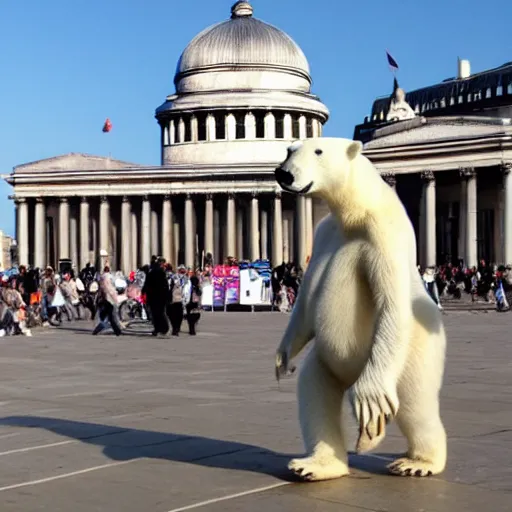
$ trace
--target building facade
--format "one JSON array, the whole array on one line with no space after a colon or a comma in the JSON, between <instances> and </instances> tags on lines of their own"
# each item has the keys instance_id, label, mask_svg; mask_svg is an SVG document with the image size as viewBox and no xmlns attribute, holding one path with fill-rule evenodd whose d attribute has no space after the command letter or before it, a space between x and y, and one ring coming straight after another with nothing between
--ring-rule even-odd
<instances>
[{"instance_id":1,"label":"building facade","mask_svg":"<svg viewBox=\"0 0 512 512\"><path fill-rule=\"evenodd\" d=\"M307 60L299 46L284 32L255 18L249 1L237 1L231 9L231 18L206 29L192 40L180 57L175 76L175 90L155 112L161 131L161 166L149 167L85 154L70 154L17 166L7 181L14 186L19 262L40 267L70 258L77 267L98 262L104 254L112 267L128 271L149 262L151 255L159 254L175 264L182 263L191 267L200 264L205 254L210 253L218 263L229 256L245 259L269 258L275 265L289 260L305 265L312 243L314 225L323 215L325 209L308 198L282 194L274 178L274 169L286 156L286 149L293 140L319 136L330 112L311 91L311 77Z\"/></svg>"},{"instance_id":2,"label":"building facade","mask_svg":"<svg viewBox=\"0 0 512 512\"><path fill-rule=\"evenodd\" d=\"M476 266L480 259L499 264L512 264L512 100L512 63L507 64L499 68L471 75L469 61L459 61L458 76L436 85L411 92L404 96L400 89L396 89L391 97L378 99L374 102L371 115L364 123L356 127L354 137L364 143L365 153L378 168L383 178L396 190L406 209L415 228L418 242L418 261L424 267L462 259L467 266Z\"/></svg>"}]
</instances>

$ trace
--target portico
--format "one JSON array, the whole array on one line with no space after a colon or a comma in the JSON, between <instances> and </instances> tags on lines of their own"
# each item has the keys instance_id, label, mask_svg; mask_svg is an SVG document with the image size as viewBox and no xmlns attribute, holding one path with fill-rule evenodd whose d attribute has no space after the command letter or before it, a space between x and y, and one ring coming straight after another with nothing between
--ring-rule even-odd
<instances>
[{"instance_id":1,"label":"portico","mask_svg":"<svg viewBox=\"0 0 512 512\"><path fill-rule=\"evenodd\" d=\"M182 175L180 183L173 185L166 179L147 187L147 176L155 169L139 167L125 171L124 183L110 185L106 196L103 191L107 188L97 183L94 189L87 190L86 179L89 171L83 170L84 184L65 194L66 172L59 170L59 185L46 185L42 197L39 184L46 174L41 172L34 178L30 172L23 174L17 168L17 181L24 184L24 198L15 201L18 209L18 233L35 233L32 237L19 237L20 260L39 267L74 256L77 266L98 262L101 250L107 253L109 264L126 272L149 262L152 254L162 254L168 261L182 263L190 267L200 265L205 254L212 253L217 262L229 256L254 260L267 257L277 264L286 260L283 245L283 231L294 239L297 256L304 259L309 255L312 241L313 209L311 200L281 193L273 178L273 169L261 173L267 181L241 180L227 188L204 181L197 182L195 175L189 183ZM143 195L132 193L145 186L148 192ZM295 220L296 231L290 230L289 220ZM76 158L72 174L77 178ZM101 171L95 181L101 181Z\"/></svg>"},{"instance_id":2,"label":"portico","mask_svg":"<svg viewBox=\"0 0 512 512\"><path fill-rule=\"evenodd\" d=\"M422 268L462 258L468 267L477 266L480 259L500 263L512 262L512 185L510 177L512 166L512 128L507 120L484 118L466 120L450 118L421 118L411 121L404 121L376 131L372 140L365 145L365 155L374 162L386 182L394 187L406 208L416 232L418 244L418 261ZM457 140L446 138L453 135L456 129ZM485 138L480 135L485 132Z\"/></svg>"}]
</instances>

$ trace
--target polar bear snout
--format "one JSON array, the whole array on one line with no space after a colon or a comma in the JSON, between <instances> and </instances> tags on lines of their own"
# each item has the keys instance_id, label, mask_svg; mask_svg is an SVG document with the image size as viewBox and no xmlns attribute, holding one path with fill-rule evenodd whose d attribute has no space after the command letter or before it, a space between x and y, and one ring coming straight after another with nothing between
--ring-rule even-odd
<instances>
[{"instance_id":1,"label":"polar bear snout","mask_svg":"<svg viewBox=\"0 0 512 512\"><path fill-rule=\"evenodd\" d=\"M275 177L277 182L282 186L288 186L292 185L295 179L292 173L291 172L286 170L282 167L278 167L275 171Z\"/></svg>"}]
</instances>

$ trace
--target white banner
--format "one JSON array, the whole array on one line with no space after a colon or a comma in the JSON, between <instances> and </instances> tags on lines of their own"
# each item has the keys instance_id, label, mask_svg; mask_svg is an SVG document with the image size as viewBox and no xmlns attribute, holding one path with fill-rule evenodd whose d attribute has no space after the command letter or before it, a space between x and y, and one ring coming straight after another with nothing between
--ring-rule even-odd
<instances>
[{"instance_id":1,"label":"white banner","mask_svg":"<svg viewBox=\"0 0 512 512\"><path fill-rule=\"evenodd\" d=\"M271 305L271 293L270 288L265 287L263 278L253 269L244 269L240 271L240 305Z\"/></svg>"},{"instance_id":2,"label":"white banner","mask_svg":"<svg viewBox=\"0 0 512 512\"><path fill-rule=\"evenodd\" d=\"M202 287L202 295L201 300L202 306L212 307L213 305L213 284L209 283L205 283Z\"/></svg>"}]
</instances>

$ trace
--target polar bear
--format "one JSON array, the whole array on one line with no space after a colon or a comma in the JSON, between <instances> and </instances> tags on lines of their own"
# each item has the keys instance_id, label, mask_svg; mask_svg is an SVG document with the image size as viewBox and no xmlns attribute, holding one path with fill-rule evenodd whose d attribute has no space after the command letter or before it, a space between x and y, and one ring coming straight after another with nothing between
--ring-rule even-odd
<instances>
[{"instance_id":1,"label":"polar bear","mask_svg":"<svg viewBox=\"0 0 512 512\"><path fill-rule=\"evenodd\" d=\"M305 274L292 315L276 354L276 378L290 370L290 363L314 337L314 344L305 360L298 383L299 420L308 457L291 461L288 467L305 480L314 481L337 478L349 473L348 460L341 418L343 395L348 392L359 427L358 453L375 448L385 436L385 423L395 418L408 444L407 454L387 466L392 474L407 476L429 476L443 472L446 461L446 436L439 412L439 394L443 379L446 342L441 313L426 291L416 266L416 241L412 225L398 196L380 177L372 163L362 155L362 143L345 139L318 138L295 142L289 147L287 158L275 172L276 180L285 191L317 197L326 201L331 213L317 226L311 260Z\"/></svg>"}]
</instances>

